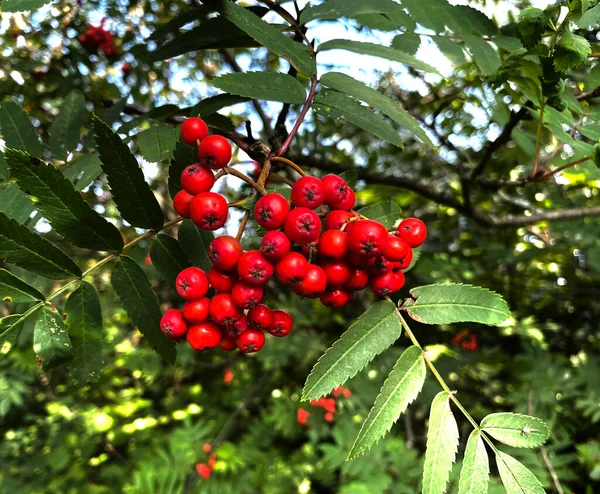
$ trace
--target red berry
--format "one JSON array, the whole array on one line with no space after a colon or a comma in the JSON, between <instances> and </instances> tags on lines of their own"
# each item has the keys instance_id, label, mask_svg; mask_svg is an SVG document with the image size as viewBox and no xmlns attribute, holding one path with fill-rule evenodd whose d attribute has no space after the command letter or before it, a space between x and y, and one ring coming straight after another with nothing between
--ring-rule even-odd
<instances>
[{"instance_id":1,"label":"red berry","mask_svg":"<svg viewBox=\"0 0 600 494\"><path fill-rule=\"evenodd\" d=\"M400 269L405 270L409 267L413 259L413 252L410 248L407 254L404 258L399 261L395 262L392 266L392 270L396 270Z\"/></svg>"},{"instance_id":2,"label":"red berry","mask_svg":"<svg viewBox=\"0 0 600 494\"><path fill-rule=\"evenodd\" d=\"M276 264L276 275L282 283L292 285L297 285L303 280L307 272L308 266L308 262L302 254L295 252L290 252L280 261Z\"/></svg>"},{"instance_id":3,"label":"red berry","mask_svg":"<svg viewBox=\"0 0 600 494\"><path fill-rule=\"evenodd\" d=\"M331 205L330 208L333 210L341 210L350 211L354 207L356 200L355 192L350 188L348 188L347 192L344 198L340 201Z\"/></svg>"},{"instance_id":4,"label":"red berry","mask_svg":"<svg viewBox=\"0 0 600 494\"><path fill-rule=\"evenodd\" d=\"M262 331L252 330L247 330L238 337L236 341L238 347L242 352L247 353L253 353L258 351L264 346L265 340L265 336Z\"/></svg>"},{"instance_id":5,"label":"red berry","mask_svg":"<svg viewBox=\"0 0 600 494\"><path fill-rule=\"evenodd\" d=\"M204 322L208 319L209 315L209 305L210 301L206 296L194 301L189 301L184 304L183 312L183 316L188 323L194 325L200 324Z\"/></svg>"},{"instance_id":6,"label":"red berry","mask_svg":"<svg viewBox=\"0 0 600 494\"><path fill-rule=\"evenodd\" d=\"M176 289L179 295L186 300L197 300L203 297L207 293L209 286L207 277L204 271L195 267L189 267L180 272L176 279Z\"/></svg>"},{"instance_id":7,"label":"red berry","mask_svg":"<svg viewBox=\"0 0 600 494\"><path fill-rule=\"evenodd\" d=\"M318 251L322 256L331 258L340 259L346 255L347 247L347 234L337 229L335 230L327 230L319 237Z\"/></svg>"},{"instance_id":8,"label":"red berry","mask_svg":"<svg viewBox=\"0 0 600 494\"><path fill-rule=\"evenodd\" d=\"M233 323L241 318L243 314L241 310L234 304L230 294L217 294L210 300L209 310L211 319L220 325L228 325Z\"/></svg>"},{"instance_id":9,"label":"red berry","mask_svg":"<svg viewBox=\"0 0 600 494\"><path fill-rule=\"evenodd\" d=\"M331 289L338 288L344 284L350 279L351 271L347 264L341 261L333 261L326 263L322 266L326 274L328 287Z\"/></svg>"},{"instance_id":10,"label":"red berry","mask_svg":"<svg viewBox=\"0 0 600 494\"><path fill-rule=\"evenodd\" d=\"M350 190L345 180L338 176L333 174L330 174L323 177L322 181L324 196L324 204L330 206L346 199L349 190Z\"/></svg>"},{"instance_id":11,"label":"red berry","mask_svg":"<svg viewBox=\"0 0 600 494\"><path fill-rule=\"evenodd\" d=\"M204 192L195 196L190 205L190 218L197 226L204 230L216 230L224 226L227 220L228 214L228 207L227 202L223 196L214 192Z\"/></svg>"},{"instance_id":12,"label":"red berry","mask_svg":"<svg viewBox=\"0 0 600 494\"><path fill-rule=\"evenodd\" d=\"M339 210L334 210L327 214L325 218L324 225L324 230L338 230L350 219L354 217L354 215L347 211Z\"/></svg>"},{"instance_id":13,"label":"red berry","mask_svg":"<svg viewBox=\"0 0 600 494\"><path fill-rule=\"evenodd\" d=\"M196 465L196 470L199 476L201 476L204 480L208 480L210 477L212 470L207 464L203 463L199 463L197 464Z\"/></svg>"},{"instance_id":14,"label":"red berry","mask_svg":"<svg viewBox=\"0 0 600 494\"><path fill-rule=\"evenodd\" d=\"M259 304L254 307L250 309L247 315L248 324L251 329L260 330L266 331L272 325L273 321L273 312L270 308L263 304Z\"/></svg>"},{"instance_id":15,"label":"red berry","mask_svg":"<svg viewBox=\"0 0 600 494\"><path fill-rule=\"evenodd\" d=\"M389 234L384 226L379 222L371 220L362 220L356 222L352 229L348 233L348 238L347 242L349 251L370 257L374 257L382 254L385 248Z\"/></svg>"},{"instance_id":16,"label":"red berry","mask_svg":"<svg viewBox=\"0 0 600 494\"><path fill-rule=\"evenodd\" d=\"M362 269L354 268L351 271L350 277L343 287L346 291L359 291L364 289L368 284L369 280L369 276L366 270Z\"/></svg>"},{"instance_id":17,"label":"red berry","mask_svg":"<svg viewBox=\"0 0 600 494\"><path fill-rule=\"evenodd\" d=\"M401 222L397 229L399 235L410 247L414 248L422 245L426 238L427 234L426 226L424 222L416 218L407 218Z\"/></svg>"},{"instance_id":18,"label":"red berry","mask_svg":"<svg viewBox=\"0 0 600 494\"><path fill-rule=\"evenodd\" d=\"M315 298L325 291L327 286L327 277L325 272L322 267L314 264L309 264L305 277L300 284L294 287L294 292L303 297L311 298Z\"/></svg>"},{"instance_id":19,"label":"red berry","mask_svg":"<svg viewBox=\"0 0 600 494\"><path fill-rule=\"evenodd\" d=\"M258 225L268 230L274 230L282 227L289 211L289 206L285 197L277 193L269 193L259 199L256 204L254 211L254 215Z\"/></svg>"},{"instance_id":20,"label":"red berry","mask_svg":"<svg viewBox=\"0 0 600 494\"><path fill-rule=\"evenodd\" d=\"M392 270L393 262L389 261L381 256L377 256L377 257L369 259L368 270L369 276L374 277L380 276Z\"/></svg>"},{"instance_id":21,"label":"red berry","mask_svg":"<svg viewBox=\"0 0 600 494\"><path fill-rule=\"evenodd\" d=\"M207 443L205 443L202 448L203 452L208 454L209 453L212 451L212 447L211 444Z\"/></svg>"},{"instance_id":22,"label":"red berry","mask_svg":"<svg viewBox=\"0 0 600 494\"><path fill-rule=\"evenodd\" d=\"M216 238L211 243L208 250L208 255L211 262L216 268L222 271L229 271L235 269L243 253L243 249L239 241L233 237L224 235Z\"/></svg>"},{"instance_id":23,"label":"red berry","mask_svg":"<svg viewBox=\"0 0 600 494\"><path fill-rule=\"evenodd\" d=\"M310 415L310 412L306 410L302 409L298 409L297 414L297 422L301 425L305 425Z\"/></svg>"},{"instance_id":24,"label":"red berry","mask_svg":"<svg viewBox=\"0 0 600 494\"><path fill-rule=\"evenodd\" d=\"M350 301L353 297L352 293L340 289L336 289L336 290L324 292L320 297L322 304L330 308L341 308Z\"/></svg>"},{"instance_id":25,"label":"red berry","mask_svg":"<svg viewBox=\"0 0 600 494\"><path fill-rule=\"evenodd\" d=\"M266 258L272 262L276 262L282 259L291 250L291 243L287 236L282 231L273 230L266 233L262 239L261 250L265 258Z\"/></svg>"},{"instance_id":26,"label":"red berry","mask_svg":"<svg viewBox=\"0 0 600 494\"><path fill-rule=\"evenodd\" d=\"M224 329L225 334L229 337L235 339L244 332L248 329L247 321L247 317L243 314L242 317L236 321L225 326Z\"/></svg>"},{"instance_id":27,"label":"red berry","mask_svg":"<svg viewBox=\"0 0 600 494\"><path fill-rule=\"evenodd\" d=\"M201 193L210 191L215 183L214 173L209 169L199 164L192 164L185 168L181 175L181 185L185 191L192 195L196 195Z\"/></svg>"},{"instance_id":28,"label":"red berry","mask_svg":"<svg viewBox=\"0 0 600 494\"><path fill-rule=\"evenodd\" d=\"M191 118L187 118L182 125L181 130L181 137L184 142L190 145L197 145L198 142L203 140L208 136L209 132L208 126L206 124L202 119L193 117Z\"/></svg>"},{"instance_id":29,"label":"red berry","mask_svg":"<svg viewBox=\"0 0 600 494\"><path fill-rule=\"evenodd\" d=\"M209 283L217 292L222 293L230 293L234 285L237 280L237 273L233 272L224 272L212 267L208 273L208 279Z\"/></svg>"},{"instance_id":30,"label":"red berry","mask_svg":"<svg viewBox=\"0 0 600 494\"><path fill-rule=\"evenodd\" d=\"M381 296L387 296L399 290L403 287L405 279L404 275L401 271L393 272L395 271L390 271L382 275L371 279L369 285L375 294Z\"/></svg>"},{"instance_id":31,"label":"red berry","mask_svg":"<svg viewBox=\"0 0 600 494\"><path fill-rule=\"evenodd\" d=\"M301 244L306 244L315 241L319 236L321 232L321 222L317 214L309 208L296 208L289 212L285 220L284 229L285 233L291 241Z\"/></svg>"},{"instance_id":32,"label":"red berry","mask_svg":"<svg viewBox=\"0 0 600 494\"><path fill-rule=\"evenodd\" d=\"M367 269L369 262L370 258L366 256L360 254L354 253L350 253L345 257L345 261L351 266L355 268L363 269Z\"/></svg>"},{"instance_id":33,"label":"red berry","mask_svg":"<svg viewBox=\"0 0 600 494\"><path fill-rule=\"evenodd\" d=\"M309 176L304 176L297 181L292 187L291 192L291 196L292 204L297 207L304 207L310 209L314 209L322 205L324 197L323 186L321 180L315 177Z\"/></svg>"},{"instance_id":34,"label":"red berry","mask_svg":"<svg viewBox=\"0 0 600 494\"><path fill-rule=\"evenodd\" d=\"M252 250L243 254L238 263L238 272L240 280L251 285L261 285L266 283L272 276L274 272L274 267L272 263L266 259L260 251L256 250Z\"/></svg>"},{"instance_id":35,"label":"red berry","mask_svg":"<svg viewBox=\"0 0 600 494\"><path fill-rule=\"evenodd\" d=\"M199 149L198 147L200 160L202 164L212 169L219 169L225 167L230 161L232 154L232 150L231 145L225 137L218 135L211 135L200 142Z\"/></svg>"},{"instance_id":36,"label":"red berry","mask_svg":"<svg viewBox=\"0 0 600 494\"><path fill-rule=\"evenodd\" d=\"M188 326L184 319L181 311L177 309L169 309L162 317L160 323L160 328L167 338L173 340L180 340L185 339L185 336Z\"/></svg>"},{"instance_id":37,"label":"red berry","mask_svg":"<svg viewBox=\"0 0 600 494\"><path fill-rule=\"evenodd\" d=\"M255 286L240 282L234 283L231 294L234 304L241 309L250 309L262 301L264 294L264 288L261 286Z\"/></svg>"},{"instance_id":38,"label":"red berry","mask_svg":"<svg viewBox=\"0 0 600 494\"><path fill-rule=\"evenodd\" d=\"M193 195L189 194L184 190L180 190L175 196L173 200L173 204L174 208L178 215L184 218L189 218L190 214L190 205L194 197Z\"/></svg>"},{"instance_id":39,"label":"red berry","mask_svg":"<svg viewBox=\"0 0 600 494\"><path fill-rule=\"evenodd\" d=\"M383 252L383 257L390 261L400 261L408 255L410 250L410 246L403 240L397 236L393 235L389 235L387 243L385 248Z\"/></svg>"},{"instance_id":40,"label":"red berry","mask_svg":"<svg viewBox=\"0 0 600 494\"><path fill-rule=\"evenodd\" d=\"M216 347L219 343L221 338L221 330L214 322L208 321L197 325L191 326L187 333L187 339L190 345L194 350L199 351Z\"/></svg>"},{"instance_id":41,"label":"red berry","mask_svg":"<svg viewBox=\"0 0 600 494\"><path fill-rule=\"evenodd\" d=\"M325 421L330 422L332 422L334 419L334 414L330 412L326 412L324 416Z\"/></svg>"},{"instance_id":42,"label":"red berry","mask_svg":"<svg viewBox=\"0 0 600 494\"><path fill-rule=\"evenodd\" d=\"M273 310L273 321L271 325L268 329L268 332L272 335L278 337L283 337L287 336L290 332L292 328L293 324L293 320L291 315L286 311L281 309Z\"/></svg>"},{"instance_id":43,"label":"red berry","mask_svg":"<svg viewBox=\"0 0 600 494\"><path fill-rule=\"evenodd\" d=\"M235 338L227 336L224 336L220 341L218 346L222 349L226 351L232 351L238 348L237 347L237 346Z\"/></svg>"}]
</instances>

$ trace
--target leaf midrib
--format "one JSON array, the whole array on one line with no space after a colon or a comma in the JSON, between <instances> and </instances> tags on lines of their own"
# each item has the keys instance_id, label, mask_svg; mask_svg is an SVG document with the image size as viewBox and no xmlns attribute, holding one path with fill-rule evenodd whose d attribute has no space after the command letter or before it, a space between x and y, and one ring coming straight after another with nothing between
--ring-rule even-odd
<instances>
[{"instance_id":1,"label":"leaf midrib","mask_svg":"<svg viewBox=\"0 0 600 494\"><path fill-rule=\"evenodd\" d=\"M499 309L497 309L486 306L472 304L460 303L450 303L446 302L440 303L429 303L419 304L418 299L414 305L408 306L407 305L407 309L412 310L416 308L419 309L425 308L442 307L460 307L471 308L493 312L496 312L501 314L506 315L506 313Z\"/></svg>"}]
</instances>

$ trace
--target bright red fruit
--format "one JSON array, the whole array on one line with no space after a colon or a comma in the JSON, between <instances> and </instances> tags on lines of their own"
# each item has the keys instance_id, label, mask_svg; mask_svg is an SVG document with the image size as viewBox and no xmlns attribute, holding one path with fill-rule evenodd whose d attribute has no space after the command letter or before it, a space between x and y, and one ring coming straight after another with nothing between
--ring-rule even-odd
<instances>
[{"instance_id":1,"label":"bright red fruit","mask_svg":"<svg viewBox=\"0 0 600 494\"><path fill-rule=\"evenodd\" d=\"M390 271L382 275L371 279L369 285L375 294L381 296L387 296L399 290L403 287L405 279L404 274L400 271Z\"/></svg>"},{"instance_id":2,"label":"bright red fruit","mask_svg":"<svg viewBox=\"0 0 600 494\"><path fill-rule=\"evenodd\" d=\"M321 222L317 214L313 211L307 208L300 207L290 211L285 220L284 229L285 233L291 241L301 244L306 244L314 241L319 237L321 230Z\"/></svg>"},{"instance_id":3,"label":"bright red fruit","mask_svg":"<svg viewBox=\"0 0 600 494\"><path fill-rule=\"evenodd\" d=\"M324 195L324 204L330 206L344 200L349 190L349 188L345 180L338 176L333 174L329 174L322 178L322 182Z\"/></svg>"},{"instance_id":4,"label":"bright red fruit","mask_svg":"<svg viewBox=\"0 0 600 494\"><path fill-rule=\"evenodd\" d=\"M199 476L201 476L204 480L208 480L210 477L212 470L207 464L203 463L198 463L195 468Z\"/></svg>"},{"instance_id":5,"label":"bright red fruit","mask_svg":"<svg viewBox=\"0 0 600 494\"><path fill-rule=\"evenodd\" d=\"M191 267L185 269L180 272L176 279L176 289L179 295L186 300L196 300L202 298L207 293L209 286L207 277L204 271L195 267Z\"/></svg>"},{"instance_id":6,"label":"bright red fruit","mask_svg":"<svg viewBox=\"0 0 600 494\"><path fill-rule=\"evenodd\" d=\"M295 252L290 252L280 261L276 264L276 275L282 283L292 285L297 285L303 280L307 272L308 266L308 262L302 254Z\"/></svg>"},{"instance_id":7,"label":"bright red fruit","mask_svg":"<svg viewBox=\"0 0 600 494\"><path fill-rule=\"evenodd\" d=\"M426 226L424 222L416 218L407 218L401 222L397 229L399 235L410 247L414 248L422 245L426 238L427 234Z\"/></svg>"},{"instance_id":8,"label":"bright red fruit","mask_svg":"<svg viewBox=\"0 0 600 494\"><path fill-rule=\"evenodd\" d=\"M184 319L181 311L177 309L169 309L162 317L160 323L160 328L167 338L173 340L180 340L185 339L185 336L188 326Z\"/></svg>"},{"instance_id":9,"label":"bright red fruit","mask_svg":"<svg viewBox=\"0 0 600 494\"><path fill-rule=\"evenodd\" d=\"M242 352L247 353L253 353L258 351L264 346L265 340L265 336L262 331L252 330L247 330L238 337L236 341L238 347Z\"/></svg>"},{"instance_id":10,"label":"bright red fruit","mask_svg":"<svg viewBox=\"0 0 600 494\"><path fill-rule=\"evenodd\" d=\"M261 285L266 283L272 276L274 272L274 267L272 263L266 259L260 251L256 250L252 250L243 254L238 263L238 272L240 280L251 285Z\"/></svg>"},{"instance_id":11,"label":"bright red fruit","mask_svg":"<svg viewBox=\"0 0 600 494\"><path fill-rule=\"evenodd\" d=\"M224 327L224 332L226 336L235 339L244 332L248 329L247 320L246 316L242 314L242 317L235 322L231 323Z\"/></svg>"},{"instance_id":12,"label":"bright red fruit","mask_svg":"<svg viewBox=\"0 0 600 494\"><path fill-rule=\"evenodd\" d=\"M350 188L348 188L345 197L340 201L330 205L332 210L341 210L350 211L354 207L356 200L355 192Z\"/></svg>"},{"instance_id":13,"label":"bright red fruit","mask_svg":"<svg viewBox=\"0 0 600 494\"><path fill-rule=\"evenodd\" d=\"M265 331L272 325L273 321L273 312L270 308L263 304L259 304L254 307L250 309L247 315L248 326L252 329Z\"/></svg>"},{"instance_id":14,"label":"bright red fruit","mask_svg":"<svg viewBox=\"0 0 600 494\"><path fill-rule=\"evenodd\" d=\"M266 233L263 237L261 245L261 251L265 257L272 262L280 261L287 254L288 254L291 248L291 243L287 236L282 232L277 230L273 230Z\"/></svg>"},{"instance_id":15,"label":"bright red fruit","mask_svg":"<svg viewBox=\"0 0 600 494\"><path fill-rule=\"evenodd\" d=\"M343 258L346 254L347 248L347 234L337 229L335 230L327 230L319 238L318 250L321 255L325 257L339 259Z\"/></svg>"},{"instance_id":16,"label":"bright red fruit","mask_svg":"<svg viewBox=\"0 0 600 494\"><path fill-rule=\"evenodd\" d=\"M291 315L287 311L280 309L272 310L273 314L273 321L271 325L267 331L272 335L278 337L283 337L287 336L290 332L292 328L293 324L293 320Z\"/></svg>"},{"instance_id":17,"label":"bright red fruit","mask_svg":"<svg viewBox=\"0 0 600 494\"><path fill-rule=\"evenodd\" d=\"M241 318L243 314L241 310L234 304L230 294L217 294L210 300L209 310L211 319L221 325L228 325L233 323Z\"/></svg>"},{"instance_id":18,"label":"bright red fruit","mask_svg":"<svg viewBox=\"0 0 600 494\"><path fill-rule=\"evenodd\" d=\"M183 123L181 129L181 137L184 142L190 145L197 145L199 141L205 140L209 133L208 125L200 118L193 117L191 118L187 118Z\"/></svg>"},{"instance_id":19,"label":"bright red fruit","mask_svg":"<svg viewBox=\"0 0 600 494\"><path fill-rule=\"evenodd\" d=\"M195 196L190 205L190 217L195 224L202 229L212 231L223 227L227 220L228 214L228 207L227 202L223 196L214 192L204 192Z\"/></svg>"},{"instance_id":20,"label":"bright red fruit","mask_svg":"<svg viewBox=\"0 0 600 494\"><path fill-rule=\"evenodd\" d=\"M218 346L222 349L226 351L232 351L236 349L237 349L236 339L228 336L224 336L226 337L222 337L220 341Z\"/></svg>"},{"instance_id":21,"label":"bright red fruit","mask_svg":"<svg viewBox=\"0 0 600 494\"><path fill-rule=\"evenodd\" d=\"M350 277L342 288L348 291L359 291L365 288L368 284L369 280L369 276L366 270L362 269L354 268L351 271Z\"/></svg>"},{"instance_id":22,"label":"bright red fruit","mask_svg":"<svg viewBox=\"0 0 600 494\"><path fill-rule=\"evenodd\" d=\"M237 273L233 272L224 272L219 270L214 267L211 267L208 273L208 279L209 283L217 292L222 293L230 293L234 285L237 280Z\"/></svg>"},{"instance_id":23,"label":"bright red fruit","mask_svg":"<svg viewBox=\"0 0 600 494\"><path fill-rule=\"evenodd\" d=\"M201 164L202 164L212 169L219 169L225 167L231 159L232 153L231 145L225 137L218 135L212 135L201 141L198 150Z\"/></svg>"},{"instance_id":24,"label":"bright red fruit","mask_svg":"<svg viewBox=\"0 0 600 494\"><path fill-rule=\"evenodd\" d=\"M199 164L192 164L185 168L181 175L181 185L185 191L192 195L196 195L201 193L210 191L215 183L214 173L209 169Z\"/></svg>"},{"instance_id":25,"label":"bright red fruit","mask_svg":"<svg viewBox=\"0 0 600 494\"><path fill-rule=\"evenodd\" d=\"M348 233L348 251L370 257L374 257L382 254L385 248L389 234L384 226L379 222L371 220L363 220L355 222L354 227Z\"/></svg>"},{"instance_id":26,"label":"bright red fruit","mask_svg":"<svg viewBox=\"0 0 600 494\"><path fill-rule=\"evenodd\" d=\"M243 254L243 249L239 241L233 237L224 235L226 236L219 236L212 241L209 247L208 253L211 263L218 269L225 271L229 271L236 268L239 260Z\"/></svg>"},{"instance_id":27,"label":"bright red fruit","mask_svg":"<svg viewBox=\"0 0 600 494\"><path fill-rule=\"evenodd\" d=\"M184 190L180 190L175 196L173 200L173 204L174 208L178 215L184 218L189 218L190 214L190 206L194 196L188 193Z\"/></svg>"},{"instance_id":28,"label":"bright red fruit","mask_svg":"<svg viewBox=\"0 0 600 494\"><path fill-rule=\"evenodd\" d=\"M392 270L393 262L388 260L381 256L377 256L369 259L369 262L367 271L371 277L375 277L380 276Z\"/></svg>"},{"instance_id":29,"label":"bright red fruit","mask_svg":"<svg viewBox=\"0 0 600 494\"><path fill-rule=\"evenodd\" d=\"M255 206L254 215L258 225L268 230L275 230L283 226L284 222L289 211L289 206L287 200L281 194L275 193L269 193L259 199Z\"/></svg>"},{"instance_id":30,"label":"bright red fruit","mask_svg":"<svg viewBox=\"0 0 600 494\"><path fill-rule=\"evenodd\" d=\"M201 324L192 326L189 329L187 333L187 339L190 345L194 350L199 351L216 347L219 343L221 338L221 331L217 324L210 321L208 321Z\"/></svg>"},{"instance_id":31,"label":"bright red fruit","mask_svg":"<svg viewBox=\"0 0 600 494\"><path fill-rule=\"evenodd\" d=\"M315 177L309 176L303 176L292 186L291 195L292 204L297 207L304 207L310 209L315 209L323 204L324 196L323 186L321 180Z\"/></svg>"},{"instance_id":32,"label":"bright red fruit","mask_svg":"<svg viewBox=\"0 0 600 494\"><path fill-rule=\"evenodd\" d=\"M297 414L297 422L301 425L305 425L307 422L310 415L310 412L306 410L302 409L298 409Z\"/></svg>"},{"instance_id":33,"label":"bright red fruit","mask_svg":"<svg viewBox=\"0 0 600 494\"><path fill-rule=\"evenodd\" d=\"M404 258L399 261L395 262L392 267L392 270L403 269L401 270L406 270L410 265L413 259L413 252L410 248L407 254Z\"/></svg>"},{"instance_id":34,"label":"bright red fruit","mask_svg":"<svg viewBox=\"0 0 600 494\"><path fill-rule=\"evenodd\" d=\"M348 281L351 275L351 271L347 264L341 261L333 261L323 264L322 266L326 274L328 287L331 289L340 287Z\"/></svg>"},{"instance_id":35,"label":"bright red fruit","mask_svg":"<svg viewBox=\"0 0 600 494\"><path fill-rule=\"evenodd\" d=\"M327 214L325 218L324 225L325 230L339 229L350 219L354 217L354 215L347 211L341 210L334 210Z\"/></svg>"},{"instance_id":36,"label":"bright red fruit","mask_svg":"<svg viewBox=\"0 0 600 494\"><path fill-rule=\"evenodd\" d=\"M389 235L387 243L385 248L382 254L384 258L390 261L400 261L406 257L409 253L411 249L409 245L403 240L397 236L393 235Z\"/></svg>"},{"instance_id":37,"label":"bright red fruit","mask_svg":"<svg viewBox=\"0 0 600 494\"><path fill-rule=\"evenodd\" d=\"M340 308L347 304L353 297L352 293L341 289L337 289L332 291L328 291L324 293L319 297L323 305L330 308Z\"/></svg>"},{"instance_id":38,"label":"bright red fruit","mask_svg":"<svg viewBox=\"0 0 600 494\"><path fill-rule=\"evenodd\" d=\"M241 309L250 309L262 301L264 294L264 287L251 285L241 282L234 283L231 294L234 304Z\"/></svg>"},{"instance_id":39,"label":"bright red fruit","mask_svg":"<svg viewBox=\"0 0 600 494\"><path fill-rule=\"evenodd\" d=\"M206 296L194 301L189 301L184 304L183 312L183 316L188 323L194 325L200 324L204 322L208 319L209 315L209 305L210 301Z\"/></svg>"},{"instance_id":40,"label":"bright red fruit","mask_svg":"<svg viewBox=\"0 0 600 494\"><path fill-rule=\"evenodd\" d=\"M294 292L302 297L315 298L325 291L327 286L327 277L325 272L322 267L314 264L309 264L306 274L301 283L293 288Z\"/></svg>"}]
</instances>

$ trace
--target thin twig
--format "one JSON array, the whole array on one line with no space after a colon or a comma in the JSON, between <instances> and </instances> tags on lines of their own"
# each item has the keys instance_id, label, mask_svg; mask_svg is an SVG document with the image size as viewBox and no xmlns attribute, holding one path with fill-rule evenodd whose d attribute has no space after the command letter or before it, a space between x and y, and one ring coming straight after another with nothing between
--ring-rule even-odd
<instances>
[{"instance_id":1,"label":"thin twig","mask_svg":"<svg viewBox=\"0 0 600 494\"><path fill-rule=\"evenodd\" d=\"M291 160L289 159L277 156L274 156L270 158L273 161L282 163L288 166L293 169L297 172L302 176L306 176L307 174L301 167Z\"/></svg>"},{"instance_id":2,"label":"thin twig","mask_svg":"<svg viewBox=\"0 0 600 494\"><path fill-rule=\"evenodd\" d=\"M264 186L260 185L250 178L244 174L240 172L234 168L227 166L222 169L228 174L236 177L245 182L262 195L266 194L266 190L265 190Z\"/></svg>"},{"instance_id":3,"label":"thin twig","mask_svg":"<svg viewBox=\"0 0 600 494\"><path fill-rule=\"evenodd\" d=\"M250 211L246 211L243 217L236 235L236 240L239 242L241 239L245 230L247 224L249 220L251 212Z\"/></svg>"}]
</instances>

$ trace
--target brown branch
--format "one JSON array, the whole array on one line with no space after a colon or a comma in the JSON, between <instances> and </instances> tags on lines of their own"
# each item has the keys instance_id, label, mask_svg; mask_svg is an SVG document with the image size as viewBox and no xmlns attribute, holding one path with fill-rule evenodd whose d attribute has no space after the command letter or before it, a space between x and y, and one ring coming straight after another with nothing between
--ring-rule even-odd
<instances>
[{"instance_id":1,"label":"brown branch","mask_svg":"<svg viewBox=\"0 0 600 494\"><path fill-rule=\"evenodd\" d=\"M234 168L230 167L231 166L227 166L222 169L228 174L236 177L243 181L257 191L262 195L266 195L266 191L264 187L258 184L253 180L244 174Z\"/></svg>"},{"instance_id":2,"label":"brown branch","mask_svg":"<svg viewBox=\"0 0 600 494\"><path fill-rule=\"evenodd\" d=\"M569 220L596 217L600 216L600 206L585 208L576 208L563 210L549 211L531 215L520 215L516 216L510 215L500 217L495 215L485 215L475 212L474 219L485 225L493 227L503 227L524 226L540 222L564 221Z\"/></svg>"}]
</instances>

